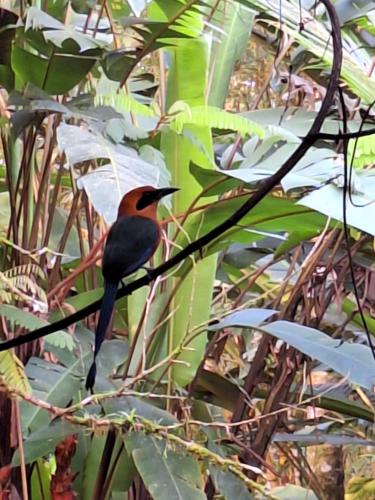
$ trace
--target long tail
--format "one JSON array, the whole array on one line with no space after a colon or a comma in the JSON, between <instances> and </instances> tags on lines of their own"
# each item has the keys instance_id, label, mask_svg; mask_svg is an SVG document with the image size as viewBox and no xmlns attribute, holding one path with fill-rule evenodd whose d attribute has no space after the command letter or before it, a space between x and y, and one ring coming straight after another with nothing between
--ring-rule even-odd
<instances>
[{"instance_id":1,"label":"long tail","mask_svg":"<svg viewBox=\"0 0 375 500\"><path fill-rule=\"evenodd\" d=\"M98 354L105 337L106 333L111 317L115 302L116 295L117 293L118 283L107 282L105 286L99 318L98 324L96 329L95 338L94 358L88 373L85 386L87 390L92 390L95 384L96 372L97 372L96 363L96 358Z\"/></svg>"}]
</instances>

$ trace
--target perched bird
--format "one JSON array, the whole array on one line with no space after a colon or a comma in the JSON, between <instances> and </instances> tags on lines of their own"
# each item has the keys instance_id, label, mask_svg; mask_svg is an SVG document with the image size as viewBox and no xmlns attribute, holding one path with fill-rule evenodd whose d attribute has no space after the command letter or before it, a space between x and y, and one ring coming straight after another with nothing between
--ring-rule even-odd
<instances>
[{"instance_id":1,"label":"perched bird","mask_svg":"<svg viewBox=\"0 0 375 500\"><path fill-rule=\"evenodd\" d=\"M86 389L90 390L94 387L96 375L96 359L107 330L113 312L119 282L125 277L143 266L152 256L160 243L161 235L161 227L157 217L157 206L161 198L178 190L172 187L156 189L150 186L144 186L132 190L123 197L118 210L118 217L109 231L104 251L102 263L102 272L105 284L104 292L95 337L94 358L86 379Z\"/></svg>"}]
</instances>

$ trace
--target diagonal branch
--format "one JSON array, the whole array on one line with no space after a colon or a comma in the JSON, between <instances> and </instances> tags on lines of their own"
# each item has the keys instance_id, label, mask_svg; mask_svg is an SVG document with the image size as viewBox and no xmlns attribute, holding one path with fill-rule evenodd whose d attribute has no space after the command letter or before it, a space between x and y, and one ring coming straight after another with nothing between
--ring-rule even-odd
<instances>
[{"instance_id":1,"label":"diagonal branch","mask_svg":"<svg viewBox=\"0 0 375 500\"><path fill-rule=\"evenodd\" d=\"M209 232L186 246L183 250L158 267L152 270L146 275L132 282L117 292L117 299L121 298L148 284L162 274L171 269L195 252L199 251L234 226L272 190L292 169L314 143L321 127L329 111L334 99L335 93L339 84L342 58L342 46L339 21L335 9L330 0L320 0L325 6L331 22L332 31L333 53L332 69L326 93L319 111L313 123L309 132L296 150L276 173L262 182L257 192L253 193L245 203L227 219ZM62 319L44 327L37 329L26 335L11 339L0 344L0 352L41 338L58 330L65 329L74 323L80 321L100 308L101 300L99 300Z\"/></svg>"}]
</instances>

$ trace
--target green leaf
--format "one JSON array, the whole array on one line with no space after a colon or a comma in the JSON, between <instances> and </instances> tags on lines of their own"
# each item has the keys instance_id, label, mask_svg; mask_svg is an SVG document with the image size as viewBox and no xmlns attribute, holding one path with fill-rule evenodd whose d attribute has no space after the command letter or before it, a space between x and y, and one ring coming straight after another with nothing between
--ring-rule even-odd
<instances>
[{"instance_id":1,"label":"green leaf","mask_svg":"<svg viewBox=\"0 0 375 500\"><path fill-rule=\"evenodd\" d=\"M173 197L173 213L183 213L200 191L200 187L191 174L189 169L191 161L207 169L212 169L214 164L211 130L207 127L199 127L195 125L186 125L181 136L169 129L163 130L161 138L161 150L172 175L172 181L182 189ZM190 329L205 322L209 319L213 285L217 266L214 254L203 262L199 262L179 286L170 305L170 310L174 311L168 326L168 352L180 345ZM182 101L191 107L204 105L208 68L208 44L205 38L190 39L170 50L171 62L168 74L168 90L166 98L166 107L170 108L176 101ZM201 361L206 345L206 339L204 334L196 337L189 345L190 351L184 351L178 358L187 364L173 364L168 374L172 383L182 386L187 384L192 380ZM199 148L187 138L187 134L194 136L201 147ZM171 286L175 286L178 282L172 281Z\"/></svg>"},{"instance_id":2,"label":"green leaf","mask_svg":"<svg viewBox=\"0 0 375 500\"><path fill-rule=\"evenodd\" d=\"M34 465L32 469L31 482L31 498L39 498L45 500L51 500L50 484L53 471L51 462L46 461L42 459L38 459Z\"/></svg>"},{"instance_id":3,"label":"green leaf","mask_svg":"<svg viewBox=\"0 0 375 500\"><path fill-rule=\"evenodd\" d=\"M147 117L155 117L155 126L158 119L155 114L155 113L151 107L141 103L129 92L124 89L119 89L117 84L110 80L106 80L103 76L96 87L95 102L96 106L100 105L111 106L115 109L122 112L129 112Z\"/></svg>"},{"instance_id":4,"label":"green leaf","mask_svg":"<svg viewBox=\"0 0 375 500\"><path fill-rule=\"evenodd\" d=\"M137 472L135 468L134 463L131 457L128 453L125 446L122 451L114 477L113 481L113 485L112 492L122 492L122 494L129 489Z\"/></svg>"},{"instance_id":5,"label":"green leaf","mask_svg":"<svg viewBox=\"0 0 375 500\"><path fill-rule=\"evenodd\" d=\"M107 437L106 432L102 435L93 435L82 469L82 500L89 500L93 498L93 495L99 468Z\"/></svg>"},{"instance_id":6,"label":"green leaf","mask_svg":"<svg viewBox=\"0 0 375 500\"><path fill-rule=\"evenodd\" d=\"M48 59L35 54L14 45L12 52L12 68L22 84L30 82L49 93L54 95L63 94L67 92L80 82L91 69L95 62L95 59L82 55L73 57L69 55L55 54L51 53Z\"/></svg>"},{"instance_id":7,"label":"green leaf","mask_svg":"<svg viewBox=\"0 0 375 500\"><path fill-rule=\"evenodd\" d=\"M355 154L352 160L355 167L362 168L365 166L375 163L375 135L365 137L359 137L358 139L349 141L348 144L349 162L352 157L353 152L355 147Z\"/></svg>"},{"instance_id":8,"label":"green leaf","mask_svg":"<svg viewBox=\"0 0 375 500\"><path fill-rule=\"evenodd\" d=\"M39 458L47 456L55 450L57 444L70 435L75 434L79 434L83 431L83 427L71 424L72 423L60 419L42 426L37 429L24 439L24 459L26 464L32 463ZM18 466L20 462L19 451L18 448L11 461L13 466ZM51 420L50 419L49 415L47 415L47 421Z\"/></svg>"},{"instance_id":9,"label":"green leaf","mask_svg":"<svg viewBox=\"0 0 375 500\"><path fill-rule=\"evenodd\" d=\"M195 459L180 452L169 450L167 440L162 439L158 439L151 435L134 432L126 435L125 440L126 448L133 458L135 465L143 480L147 489L154 500L203 500L206 498L202 490L202 481L198 462Z\"/></svg>"},{"instance_id":10,"label":"green leaf","mask_svg":"<svg viewBox=\"0 0 375 500\"><path fill-rule=\"evenodd\" d=\"M226 500L251 500L254 498L249 492L244 483L236 476L232 472L223 470L216 467L212 465L209 465L209 471L216 488L224 498Z\"/></svg>"},{"instance_id":11,"label":"green leaf","mask_svg":"<svg viewBox=\"0 0 375 500\"><path fill-rule=\"evenodd\" d=\"M215 25L220 27L220 32L216 35L211 57L211 70L212 76L210 77L211 85L208 103L214 106L224 107L230 81L236 61L240 59L247 46L255 15L254 12L237 3L231 2L220 10L219 8L218 18L215 19Z\"/></svg>"},{"instance_id":12,"label":"green leaf","mask_svg":"<svg viewBox=\"0 0 375 500\"><path fill-rule=\"evenodd\" d=\"M30 385L26 376L24 367L22 363L16 355L11 351L4 351L0 353L0 385L4 385L5 387L10 389L14 389L24 394L29 394L31 391Z\"/></svg>"},{"instance_id":13,"label":"green leaf","mask_svg":"<svg viewBox=\"0 0 375 500\"><path fill-rule=\"evenodd\" d=\"M317 114L317 111L309 111L305 109L291 106L286 111L285 107L280 107L265 109L260 109L252 111L242 112L240 115L259 124L265 128L271 126L273 127L278 126L283 128L299 137L305 136L310 129ZM339 133L340 127L340 122L333 118L328 117L324 122L321 131L334 134ZM356 130L360 126L360 122L349 122L354 124L356 124Z\"/></svg>"},{"instance_id":14,"label":"green leaf","mask_svg":"<svg viewBox=\"0 0 375 500\"><path fill-rule=\"evenodd\" d=\"M46 401L55 406L64 407L69 403L76 394L81 384L82 359L78 358L68 368L57 364L53 364L39 358L31 357L26 366L26 373L31 383L35 396ZM22 401L21 408L21 418L23 431L25 434L34 432L38 429L49 423L50 417L47 411L43 409ZM88 352L85 357L90 356L91 352Z\"/></svg>"},{"instance_id":15,"label":"green leaf","mask_svg":"<svg viewBox=\"0 0 375 500\"><path fill-rule=\"evenodd\" d=\"M325 218L312 211L300 211L300 207L288 199L276 197L269 195L259 203L235 226L224 233L205 248L202 253L204 259L234 242L249 244L264 237L259 235L264 231L282 231L290 233L302 230L309 226L309 237L317 236L325 224ZM184 231L179 233L176 240L178 248L183 247L189 242L205 234L231 216L243 203L243 197L234 199L223 198L214 204L209 206L200 213L198 212L190 216L184 226ZM193 257L189 258L175 272L176 276L183 275L193 264Z\"/></svg>"}]
</instances>

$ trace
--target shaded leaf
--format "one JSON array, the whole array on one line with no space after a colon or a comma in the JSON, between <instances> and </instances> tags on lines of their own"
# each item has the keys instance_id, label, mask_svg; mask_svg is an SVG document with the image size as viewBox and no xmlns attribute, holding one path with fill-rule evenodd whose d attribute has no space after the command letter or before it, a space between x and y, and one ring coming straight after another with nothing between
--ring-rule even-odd
<instances>
[{"instance_id":1,"label":"shaded leaf","mask_svg":"<svg viewBox=\"0 0 375 500\"><path fill-rule=\"evenodd\" d=\"M83 432L84 428L61 419L42 426L29 435L24 440L24 458L26 464L30 463L41 457L44 457L53 452L58 443L67 437L73 434L77 435ZM19 453L17 449L12 461L13 466L19 465ZM51 419L47 414L47 421Z\"/></svg>"},{"instance_id":2,"label":"shaded leaf","mask_svg":"<svg viewBox=\"0 0 375 500\"><path fill-rule=\"evenodd\" d=\"M132 456L136 467L153 499L158 500L203 500L206 498L201 489L202 485L202 481L198 463L195 459L180 452L172 451L168 449L168 442L163 439L158 439L151 435L135 432L126 435L125 440L125 444L128 451Z\"/></svg>"},{"instance_id":3,"label":"shaded leaf","mask_svg":"<svg viewBox=\"0 0 375 500\"><path fill-rule=\"evenodd\" d=\"M31 357L26 366L26 372L33 389L33 394L43 400L60 407L64 407L71 402L78 390L81 384L80 373L82 369L82 359L77 358L73 364L67 368L58 364L53 364L39 358ZM38 429L49 423L50 417L47 411L41 408L22 402L21 419L24 434L33 433ZM92 354L88 352L86 357Z\"/></svg>"},{"instance_id":4,"label":"shaded leaf","mask_svg":"<svg viewBox=\"0 0 375 500\"><path fill-rule=\"evenodd\" d=\"M216 488L224 498L226 500L251 500L254 498L250 493L243 482L236 476L232 472L228 471L224 471L214 466L210 465L209 468L211 476Z\"/></svg>"}]
</instances>

